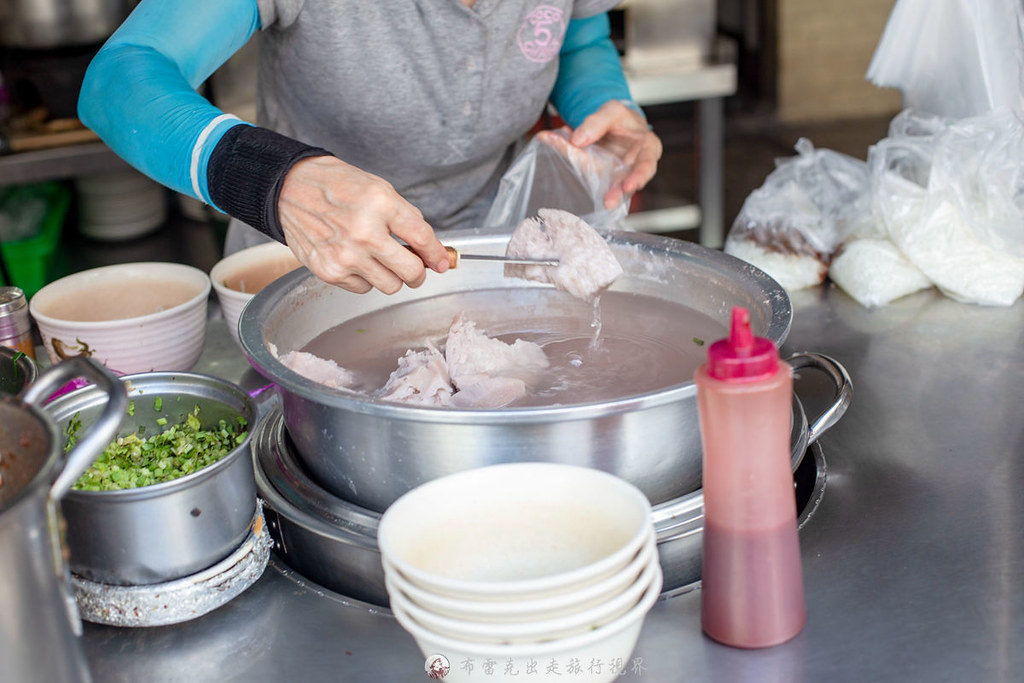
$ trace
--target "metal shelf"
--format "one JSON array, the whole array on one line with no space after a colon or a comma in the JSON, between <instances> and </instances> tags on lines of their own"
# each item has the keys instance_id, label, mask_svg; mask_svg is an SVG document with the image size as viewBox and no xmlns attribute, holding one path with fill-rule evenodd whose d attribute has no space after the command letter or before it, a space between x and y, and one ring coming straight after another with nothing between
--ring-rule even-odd
<instances>
[{"instance_id":1,"label":"metal shelf","mask_svg":"<svg viewBox=\"0 0 1024 683\"><path fill-rule=\"evenodd\" d=\"M737 92L737 74L734 42L721 38L717 43L714 60L706 64L638 73L630 70L626 71L627 80L634 98L642 106L691 101L698 102L697 128L699 172L698 205L684 205L671 209L660 209L655 216L646 216L644 211L631 215L627 221L635 229L653 232L662 232L699 227L699 241L702 245L717 248L723 246L725 233L723 222L723 162L724 128L722 99ZM687 221L673 226L673 220Z\"/></svg>"},{"instance_id":2,"label":"metal shelf","mask_svg":"<svg viewBox=\"0 0 1024 683\"><path fill-rule=\"evenodd\" d=\"M86 143L11 154L0 157L0 186L69 178L87 174L121 170L129 166L102 142Z\"/></svg>"},{"instance_id":3,"label":"metal shelf","mask_svg":"<svg viewBox=\"0 0 1024 683\"><path fill-rule=\"evenodd\" d=\"M637 73L626 71L627 80L634 98L641 106L724 97L735 93L737 85L736 65L728 61L727 63L715 63L675 70L660 70L655 72Z\"/></svg>"}]
</instances>

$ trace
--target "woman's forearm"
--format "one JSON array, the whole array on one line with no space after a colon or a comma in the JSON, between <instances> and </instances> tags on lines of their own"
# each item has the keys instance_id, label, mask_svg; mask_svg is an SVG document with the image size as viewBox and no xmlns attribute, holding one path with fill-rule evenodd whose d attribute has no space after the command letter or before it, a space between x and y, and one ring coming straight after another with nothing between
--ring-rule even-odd
<instances>
[{"instance_id":1,"label":"woman's forearm","mask_svg":"<svg viewBox=\"0 0 1024 683\"><path fill-rule=\"evenodd\" d=\"M87 70L80 94L78 111L81 121L95 132L121 157L151 177L173 189L209 202L206 173L209 154L226 131L240 122L225 114L196 92L196 88L246 42L259 25L259 14L254 0L144 0L100 50Z\"/></svg>"}]
</instances>

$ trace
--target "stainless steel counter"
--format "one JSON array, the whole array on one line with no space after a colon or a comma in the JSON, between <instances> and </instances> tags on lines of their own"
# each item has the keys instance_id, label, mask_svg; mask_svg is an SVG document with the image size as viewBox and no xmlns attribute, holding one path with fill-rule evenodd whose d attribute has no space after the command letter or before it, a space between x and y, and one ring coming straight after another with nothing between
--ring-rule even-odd
<instances>
[{"instance_id":1,"label":"stainless steel counter","mask_svg":"<svg viewBox=\"0 0 1024 683\"><path fill-rule=\"evenodd\" d=\"M796 640L765 651L740 651L720 646L700 634L699 589L691 587L658 602L649 615L633 658L625 664L622 680L679 681L787 681L1024 681L1024 458L1024 300L1009 309L962 305L928 290L878 310L863 309L836 288L817 288L794 295L795 320L784 353L805 350L830 354L848 367L856 388L848 414L820 441L828 470L824 499L801 533L809 623ZM424 681L423 659L413 641L385 611L373 610L311 585L274 561L256 585L222 608L184 625L132 630L86 624L83 642L95 682L263 682ZM220 375L252 388L260 382L233 346L221 321L215 320L198 370ZM827 389L808 378L798 380L798 392L812 413L815 397ZM489 675L479 661L473 675L482 682L520 679L504 673L500 662ZM542 668L527 680L562 681L574 679L564 667L558 677Z\"/></svg>"}]
</instances>

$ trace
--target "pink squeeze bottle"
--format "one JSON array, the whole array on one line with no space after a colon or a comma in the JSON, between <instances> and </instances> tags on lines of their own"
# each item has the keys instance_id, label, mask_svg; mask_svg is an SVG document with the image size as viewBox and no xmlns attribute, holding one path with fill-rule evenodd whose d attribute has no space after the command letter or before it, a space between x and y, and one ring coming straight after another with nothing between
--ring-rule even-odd
<instances>
[{"instance_id":1,"label":"pink squeeze bottle","mask_svg":"<svg viewBox=\"0 0 1024 683\"><path fill-rule=\"evenodd\" d=\"M770 340L752 335L748 310L734 307L729 338L711 344L706 362L695 374L703 454L704 521L702 571L702 628L709 637L728 646L760 649L784 642L798 634L807 622L790 455L792 372Z\"/></svg>"}]
</instances>

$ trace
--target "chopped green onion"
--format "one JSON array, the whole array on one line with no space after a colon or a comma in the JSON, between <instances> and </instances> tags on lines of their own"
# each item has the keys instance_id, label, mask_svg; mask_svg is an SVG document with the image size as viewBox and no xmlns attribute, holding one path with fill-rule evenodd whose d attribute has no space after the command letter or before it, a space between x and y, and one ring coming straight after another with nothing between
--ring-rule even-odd
<instances>
[{"instance_id":1,"label":"chopped green onion","mask_svg":"<svg viewBox=\"0 0 1024 683\"><path fill-rule=\"evenodd\" d=\"M173 480L204 468L220 460L245 441L247 421L239 415L236 426L223 419L205 430L199 417L199 406L195 407L181 423L167 428L148 437L142 437L146 426L141 424L135 432L121 437L112 442L72 487L77 490L114 490L147 486ZM65 452L69 451L77 441L78 432L82 425L77 412L69 422L65 431L67 438ZM162 417L155 421L164 427L168 421Z\"/></svg>"}]
</instances>

